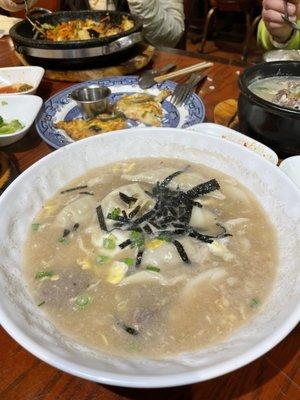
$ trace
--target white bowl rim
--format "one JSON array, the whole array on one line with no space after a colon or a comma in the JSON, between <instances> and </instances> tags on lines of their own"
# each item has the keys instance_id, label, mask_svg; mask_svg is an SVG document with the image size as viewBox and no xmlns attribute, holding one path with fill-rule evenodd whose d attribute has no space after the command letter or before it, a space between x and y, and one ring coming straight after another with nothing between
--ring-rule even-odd
<instances>
[{"instance_id":1,"label":"white bowl rim","mask_svg":"<svg viewBox=\"0 0 300 400\"><path fill-rule=\"evenodd\" d=\"M26 124L22 129L10 134L2 134L0 135L0 139L16 137L30 129L30 128L34 122L41 108L43 103L43 99L40 97L36 95L32 95L30 94L26 95L22 93L23 94L16 94L14 93L3 96L0 95L0 101L2 101L4 97L8 97L13 100L15 98L22 99L22 95L27 97L23 100L28 102L28 99L36 101L36 104L33 105L36 106L35 115L31 123ZM20 118L15 117L18 119ZM15 111L18 112L18 110Z\"/></svg>"},{"instance_id":2,"label":"white bowl rim","mask_svg":"<svg viewBox=\"0 0 300 400\"><path fill-rule=\"evenodd\" d=\"M1 75L1 71L11 71L15 70L17 71L22 69L26 70L34 70L39 72L39 76L35 78L35 82L34 86L26 91L21 92L5 93L1 93L0 96L0 100L2 95L3 96L22 95L33 93L31 92L33 92L37 90L45 73L45 69L43 67L39 66L14 66L10 67L4 67L0 68L0 77Z\"/></svg>"},{"instance_id":3,"label":"white bowl rim","mask_svg":"<svg viewBox=\"0 0 300 400\"><path fill-rule=\"evenodd\" d=\"M158 376L149 374L133 378L132 375L128 375L115 373L97 372L94 368L80 367L74 362L67 361L60 356L56 356L42 346L36 343L15 324L11 322L9 316L2 310L0 304L0 322L2 326L10 335L15 340L28 351L45 362L63 371L79 377L100 383L116 386L135 388L159 388L172 387L197 383L218 377L224 375L248 364L263 355L274 347L284 339L295 327L298 323L300 318L300 303L289 316L283 321L273 333L250 349L226 361L221 362L216 365L205 368L205 371L190 371L183 373L178 373ZM16 178L0 197L4 198L17 185L19 180L24 178L28 174L51 157L55 157L60 152L65 151L65 147L63 147L47 155L32 165ZM262 159L272 168L276 169L276 173L281 174L284 179L298 191L297 186L288 178L286 174L268 160ZM251 150L231 141L230 145L238 148L242 152L250 152L251 156L261 161L262 157ZM174 128L143 128L143 131L151 133L154 130L161 130L178 132L176 134L186 133L186 130ZM196 135L209 136L211 141L217 141L228 142L228 140L196 132L189 131L189 134ZM133 128L130 129L104 133L101 136L125 134L127 130L132 133ZM80 147L82 140L74 142L67 146ZM94 140L96 136L83 139L85 142Z\"/></svg>"}]
</instances>

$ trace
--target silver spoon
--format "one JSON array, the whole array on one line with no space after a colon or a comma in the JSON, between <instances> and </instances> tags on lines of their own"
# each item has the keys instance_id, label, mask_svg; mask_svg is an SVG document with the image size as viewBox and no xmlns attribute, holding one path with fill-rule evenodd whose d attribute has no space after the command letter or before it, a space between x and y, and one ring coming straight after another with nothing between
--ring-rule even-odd
<instances>
[{"instance_id":1,"label":"silver spoon","mask_svg":"<svg viewBox=\"0 0 300 400\"><path fill-rule=\"evenodd\" d=\"M285 13L286 14L282 15L282 19L295 30L300 31L300 26L298 24L294 22L289 19L288 8L288 1L285 1Z\"/></svg>"}]
</instances>

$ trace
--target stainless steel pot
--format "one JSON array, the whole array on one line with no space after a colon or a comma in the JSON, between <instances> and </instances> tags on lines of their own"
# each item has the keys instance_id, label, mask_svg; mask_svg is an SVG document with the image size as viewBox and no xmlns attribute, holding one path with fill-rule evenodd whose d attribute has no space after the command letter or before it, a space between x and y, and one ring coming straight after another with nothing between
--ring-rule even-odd
<instances>
[{"instance_id":1,"label":"stainless steel pot","mask_svg":"<svg viewBox=\"0 0 300 400\"><path fill-rule=\"evenodd\" d=\"M85 68L91 65L93 68L107 64L110 60L110 56L120 54L120 62L123 53L127 51L143 40L141 20L136 16L121 12L91 11L82 11L54 12L34 18L34 21L42 24L46 23L55 25L61 22L77 19L91 19L98 20L105 15L109 15L111 19L117 23L124 16L131 18L134 22L134 26L129 30L118 34L103 38L97 38L86 40L79 40L54 42L40 38L35 38L32 26L27 20L21 21L11 28L10 32L16 51L23 55L27 59L30 64L40 65L47 68L59 69L64 68ZM31 20L33 18L31 13Z\"/></svg>"}]
</instances>

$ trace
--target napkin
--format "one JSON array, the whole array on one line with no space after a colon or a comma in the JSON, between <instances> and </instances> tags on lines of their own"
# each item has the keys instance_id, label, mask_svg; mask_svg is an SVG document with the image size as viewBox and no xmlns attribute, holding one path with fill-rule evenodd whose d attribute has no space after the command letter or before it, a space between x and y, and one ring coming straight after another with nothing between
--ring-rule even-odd
<instances>
[{"instance_id":1,"label":"napkin","mask_svg":"<svg viewBox=\"0 0 300 400\"><path fill-rule=\"evenodd\" d=\"M20 18L11 17L3 16L5 15L0 15L0 38L4 36L9 34L9 31L11 27L21 20Z\"/></svg>"}]
</instances>

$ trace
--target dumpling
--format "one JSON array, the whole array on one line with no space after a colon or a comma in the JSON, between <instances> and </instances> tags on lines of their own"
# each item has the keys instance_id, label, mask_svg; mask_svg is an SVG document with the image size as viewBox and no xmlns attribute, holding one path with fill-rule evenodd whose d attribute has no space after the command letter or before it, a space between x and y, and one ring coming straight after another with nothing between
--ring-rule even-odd
<instances>
[{"instance_id":1,"label":"dumpling","mask_svg":"<svg viewBox=\"0 0 300 400\"><path fill-rule=\"evenodd\" d=\"M59 226L63 227L67 227L75 224L76 223L80 223L78 224L84 223L88 224L96 218L96 213L97 201L91 196L83 196L66 205L59 213L56 217L55 221Z\"/></svg>"},{"instance_id":2,"label":"dumpling","mask_svg":"<svg viewBox=\"0 0 300 400\"><path fill-rule=\"evenodd\" d=\"M110 233L102 231L99 229L94 231L91 235L91 242L93 246L97 249L97 251L103 255L111 257L117 257L122 253L123 249L120 248L119 245L129 239L130 235L130 231L114 230ZM135 253L135 250L132 249L132 252Z\"/></svg>"},{"instance_id":3,"label":"dumpling","mask_svg":"<svg viewBox=\"0 0 300 400\"><path fill-rule=\"evenodd\" d=\"M140 208L140 212L145 212L154 206L155 202L150 196L146 194L139 184L135 183L136 184L131 184L120 187L114 190L104 197L101 203L103 213L105 217L115 209L125 210L128 215L133 210L139 206ZM126 195L126 196L135 198L137 200L128 204L121 199L119 194L120 192ZM106 222L108 228L111 228L115 221L107 219Z\"/></svg>"},{"instance_id":4,"label":"dumpling","mask_svg":"<svg viewBox=\"0 0 300 400\"><path fill-rule=\"evenodd\" d=\"M205 207L200 208L198 207L193 207L192 212L192 213L189 225L195 228L198 228L202 230L209 230L216 225L217 221L217 216Z\"/></svg>"},{"instance_id":5,"label":"dumpling","mask_svg":"<svg viewBox=\"0 0 300 400\"><path fill-rule=\"evenodd\" d=\"M207 269L202 272L197 276L192 278L188 282L185 286L181 294L184 298L185 297L193 291L195 290L199 290L199 286L203 284L207 285L208 284L213 283L226 277L228 274L225 268L221 267L215 267L213 268Z\"/></svg>"},{"instance_id":6,"label":"dumpling","mask_svg":"<svg viewBox=\"0 0 300 400\"><path fill-rule=\"evenodd\" d=\"M182 261L176 248L172 243L166 242L162 242L161 246L153 249L146 248L143 255L142 265L152 265L160 268L162 273L166 272L171 275L174 270L175 265L182 265ZM181 243L185 250L191 262L199 263L203 263L207 260L209 255L209 251L206 245L194 239L187 237L184 237L176 239ZM184 265L183 268L187 268Z\"/></svg>"},{"instance_id":7,"label":"dumpling","mask_svg":"<svg viewBox=\"0 0 300 400\"><path fill-rule=\"evenodd\" d=\"M138 174L133 174L128 173L122 175L122 178L130 181L137 182L144 182L152 184L163 181L167 177L177 171L175 168L161 168L159 169L155 169L150 171L146 171ZM172 179L168 186L169 188L174 190L178 187L183 190L186 191L197 185L201 184L207 180L207 178L199 174L193 173L186 171Z\"/></svg>"},{"instance_id":8,"label":"dumpling","mask_svg":"<svg viewBox=\"0 0 300 400\"><path fill-rule=\"evenodd\" d=\"M159 273L148 271L142 271L137 273L136 273L129 276L123 279L119 284L119 286L131 285L136 284L152 283L156 283L165 286L171 286L175 285L180 282L184 281L187 278L183 275L182 275L172 278L167 278L162 275Z\"/></svg>"}]
</instances>

